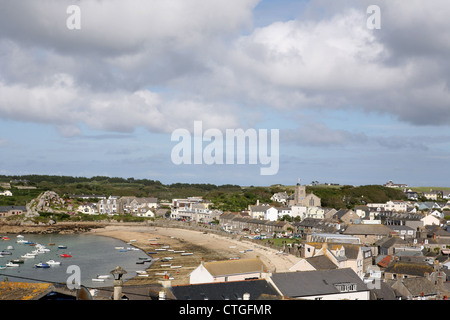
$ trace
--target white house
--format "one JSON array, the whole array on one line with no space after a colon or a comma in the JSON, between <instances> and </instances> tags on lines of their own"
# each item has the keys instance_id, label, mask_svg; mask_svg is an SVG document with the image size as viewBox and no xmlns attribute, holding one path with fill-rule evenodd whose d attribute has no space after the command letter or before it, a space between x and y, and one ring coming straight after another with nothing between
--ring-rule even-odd
<instances>
[{"instance_id":1,"label":"white house","mask_svg":"<svg viewBox=\"0 0 450 320\"><path fill-rule=\"evenodd\" d=\"M437 210L435 210L431 212L430 215L432 215L438 218L439 219L443 219L444 217L444 213Z\"/></svg>"},{"instance_id":2,"label":"white house","mask_svg":"<svg viewBox=\"0 0 450 320\"><path fill-rule=\"evenodd\" d=\"M13 196L12 192L10 190L6 190L2 192L0 192L0 196Z\"/></svg>"},{"instance_id":3,"label":"white house","mask_svg":"<svg viewBox=\"0 0 450 320\"><path fill-rule=\"evenodd\" d=\"M264 220L275 221L277 221L279 216L279 212L277 208L273 207L268 207L264 212Z\"/></svg>"},{"instance_id":4,"label":"white house","mask_svg":"<svg viewBox=\"0 0 450 320\"><path fill-rule=\"evenodd\" d=\"M353 270L349 268L343 268L345 269L324 270L279 273L275 273L270 277L270 281L281 295L294 299L321 300L370 300L370 291L368 288Z\"/></svg>"},{"instance_id":5,"label":"white house","mask_svg":"<svg viewBox=\"0 0 450 320\"><path fill-rule=\"evenodd\" d=\"M325 211L323 208L319 207L315 207L297 206L291 206L291 214L293 218L298 217L300 217L302 220L306 218L324 219L325 215Z\"/></svg>"},{"instance_id":6,"label":"white house","mask_svg":"<svg viewBox=\"0 0 450 320\"><path fill-rule=\"evenodd\" d=\"M94 215L98 214L98 212L96 208L95 204L86 203L88 204L83 204L78 207L77 212L90 215Z\"/></svg>"},{"instance_id":7,"label":"white house","mask_svg":"<svg viewBox=\"0 0 450 320\"><path fill-rule=\"evenodd\" d=\"M429 225L440 225L440 219L435 216L434 216L430 214L427 215L420 220L422 221L424 226Z\"/></svg>"},{"instance_id":8,"label":"white house","mask_svg":"<svg viewBox=\"0 0 450 320\"><path fill-rule=\"evenodd\" d=\"M264 278L269 271L262 261L258 258L254 258L250 259L228 260L221 261L203 262L195 269L190 273L190 284L210 283L217 282L239 281L253 279L259 279Z\"/></svg>"}]
</instances>

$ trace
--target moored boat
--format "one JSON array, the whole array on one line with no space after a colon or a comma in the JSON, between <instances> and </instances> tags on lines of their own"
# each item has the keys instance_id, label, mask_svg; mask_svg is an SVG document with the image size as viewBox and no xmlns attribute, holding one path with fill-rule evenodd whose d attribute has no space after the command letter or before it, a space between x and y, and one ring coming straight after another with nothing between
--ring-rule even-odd
<instances>
[{"instance_id":1,"label":"moored boat","mask_svg":"<svg viewBox=\"0 0 450 320\"><path fill-rule=\"evenodd\" d=\"M51 260L50 260L46 262L48 265L60 265L61 263L62 262Z\"/></svg>"},{"instance_id":2,"label":"moored boat","mask_svg":"<svg viewBox=\"0 0 450 320\"><path fill-rule=\"evenodd\" d=\"M4 250L0 251L0 255L11 255L13 254L9 251Z\"/></svg>"},{"instance_id":3,"label":"moored boat","mask_svg":"<svg viewBox=\"0 0 450 320\"><path fill-rule=\"evenodd\" d=\"M35 267L38 268L50 268L50 265L41 262L41 263L36 264Z\"/></svg>"},{"instance_id":4,"label":"moored boat","mask_svg":"<svg viewBox=\"0 0 450 320\"><path fill-rule=\"evenodd\" d=\"M9 267L18 267L21 265L13 263L11 262L9 262L4 266Z\"/></svg>"},{"instance_id":5,"label":"moored boat","mask_svg":"<svg viewBox=\"0 0 450 320\"><path fill-rule=\"evenodd\" d=\"M9 262L11 262L17 264L23 264L24 263L24 259L14 259Z\"/></svg>"},{"instance_id":6,"label":"moored boat","mask_svg":"<svg viewBox=\"0 0 450 320\"><path fill-rule=\"evenodd\" d=\"M60 254L60 257L67 258L72 257L72 255L66 254Z\"/></svg>"},{"instance_id":7,"label":"moored boat","mask_svg":"<svg viewBox=\"0 0 450 320\"><path fill-rule=\"evenodd\" d=\"M58 245L58 249L67 249L67 246L65 245Z\"/></svg>"}]
</instances>

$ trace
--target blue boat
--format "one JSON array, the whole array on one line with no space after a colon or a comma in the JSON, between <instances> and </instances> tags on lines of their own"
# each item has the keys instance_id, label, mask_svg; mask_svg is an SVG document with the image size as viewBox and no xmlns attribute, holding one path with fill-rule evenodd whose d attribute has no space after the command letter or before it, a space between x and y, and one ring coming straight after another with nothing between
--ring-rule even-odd
<instances>
[{"instance_id":1,"label":"blue boat","mask_svg":"<svg viewBox=\"0 0 450 320\"><path fill-rule=\"evenodd\" d=\"M67 246L63 245L58 245L58 249L67 249Z\"/></svg>"},{"instance_id":2,"label":"blue boat","mask_svg":"<svg viewBox=\"0 0 450 320\"><path fill-rule=\"evenodd\" d=\"M157 254L157 252L148 252L148 254Z\"/></svg>"},{"instance_id":3,"label":"blue boat","mask_svg":"<svg viewBox=\"0 0 450 320\"><path fill-rule=\"evenodd\" d=\"M46 263L39 263L34 266L37 268L50 268L50 265Z\"/></svg>"}]
</instances>

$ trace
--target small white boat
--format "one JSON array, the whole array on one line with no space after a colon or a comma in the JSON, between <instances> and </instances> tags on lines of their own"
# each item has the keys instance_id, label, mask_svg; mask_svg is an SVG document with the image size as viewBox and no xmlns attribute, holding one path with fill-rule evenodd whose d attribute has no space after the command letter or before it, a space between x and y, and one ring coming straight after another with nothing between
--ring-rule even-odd
<instances>
[{"instance_id":1,"label":"small white boat","mask_svg":"<svg viewBox=\"0 0 450 320\"><path fill-rule=\"evenodd\" d=\"M7 247L7 250L14 250L14 247L10 245L10 246Z\"/></svg>"},{"instance_id":2,"label":"small white boat","mask_svg":"<svg viewBox=\"0 0 450 320\"><path fill-rule=\"evenodd\" d=\"M51 260L50 260L46 262L48 265L60 265L61 263L62 262Z\"/></svg>"},{"instance_id":3,"label":"small white boat","mask_svg":"<svg viewBox=\"0 0 450 320\"><path fill-rule=\"evenodd\" d=\"M181 253L182 256L193 255L193 253Z\"/></svg>"},{"instance_id":4,"label":"small white boat","mask_svg":"<svg viewBox=\"0 0 450 320\"><path fill-rule=\"evenodd\" d=\"M24 238L24 236L19 234L20 235L15 236L18 238Z\"/></svg>"},{"instance_id":5,"label":"small white boat","mask_svg":"<svg viewBox=\"0 0 450 320\"><path fill-rule=\"evenodd\" d=\"M108 279L112 276L108 275L99 275L98 274L97 279Z\"/></svg>"},{"instance_id":6,"label":"small white boat","mask_svg":"<svg viewBox=\"0 0 450 320\"><path fill-rule=\"evenodd\" d=\"M174 259L174 257L165 257L162 259L170 260Z\"/></svg>"},{"instance_id":7,"label":"small white boat","mask_svg":"<svg viewBox=\"0 0 450 320\"><path fill-rule=\"evenodd\" d=\"M17 239L17 243L25 243L29 241L23 239L19 239L18 241Z\"/></svg>"},{"instance_id":8,"label":"small white boat","mask_svg":"<svg viewBox=\"0 0 450 320\"><path fill-rule=\"evenodd\" d=\"M35 254L30 253L26 253L26 254L21 256L21 258L30 259L31 259L35 258Z\"/></svg>"},{"instance_id":9,"label":"small white boat","mask_svg":"<svg viewBox=\"0 0 450 320\"><path fill-rule=\"evenodd\" d=\"M147 277L150 275L146 274L140 274L137 276L142 277Z\"/></svg>"},{"instance_id":10,"label":"small white boat","mask_svg":"<svg viewBox=\"0 0 450 320\"><path fill-rule=\"evenodd\" d=\"M115 247L115 249L119 250L123 250L124 249L123 245L122 247Z\"/></svg>"},{"instance_id":11,"label":"small white boat","mask_svg":"<svg viewBox=\"0 0 450 320\"><path fill-rule=\"evenodd\" d=\"M174 251L174 253L184 253L186 251Z\"/></svg>"},{"instance_id":12,"label":"small white boat","mask_svg":"<svg viewBox=\"0 0 450 320\"><path fill-rule=\"evenodd\" d=\"M19 267L19 264L11 263L13 262L8 262L6 265L6 267Z\"/></svg>"},{"instance_id":13,"label":"small white boat","mask_svg":"<svg viewBox=\"0 0 450 320\"><path fill-rule=\"evenodd\" d=\"M147 274L147 271L143 270L137 270L136 273L139 274Z\"/></svg>"},{"instance_id":14,"label":"small white boat","mask_svg":"<svg viewBox=\"0 0 450 320\"><path fill-rule=\"evenodd\" d=\"M136 242L138 240L135 239L131 239L133 240L129 240L129 242Z\"/></svg>"},{"instance_id":15,"label":"small white boat","mask_svg":"<svg viewBox=\"0 0 450 320\"><path fill-rule=\"evenodd\" d=\"M164 267L171 267L172 264L162 264L159 266Z\"/></svg>"},{"instance_id":16,"label":"small white boat","mask_svg":"<svg viewBox=\"0 0 450 320\"><path fill-rule=\"evenodd\" d=\"M93 277L92 281L97 282L104 282L105 280L106 279L94 278Z\"/></svg>"},{"instance_id":17,"label":"small white boat","mask_svg":"<svg viewBox=\"0 0 450 320\"><path fill-rule=\"evenodd\" d=\"M165 251L168 249L162 248L157 248L159 249L155 249L155 251Z\"/></svg>"},{"instance_id":18,"label":"small white boat","mask_svg":"<svg viewBox=\"0 0 450 320\"><path fill-rule=\"evenodd\" d=\"M171 266L170 268L174 269L177 268L181 268L182 266L183 265L179 265L175 266Z\"/></svg>"}]
</instances>

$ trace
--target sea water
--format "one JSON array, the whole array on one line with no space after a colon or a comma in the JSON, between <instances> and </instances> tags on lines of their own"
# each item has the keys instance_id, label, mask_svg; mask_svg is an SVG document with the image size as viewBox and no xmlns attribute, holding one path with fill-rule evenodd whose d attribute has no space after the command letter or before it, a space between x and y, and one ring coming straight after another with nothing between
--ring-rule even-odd
<instances>
[{"instance_id":1,"label":"sea water","mask_svg":"<svg viewBox=\"0 0 450 320\"><path fill-rule=\"evenodd\" d=\"M148 263L143 264L136 264L139 258L148 256L141 250L132 250L133 246L120 240L108 237L84 234L66 235L45 235L25 234L23 238L18 238L14 235L6 235L11 240L0 240L0 250L8 251L13 254L0 256L0 266L4 266L12 259L23 259L24 263L16 267L10 267L0 270L0 281L35 282L53 282L66 284L68 279L74 279L73 269L79 270L81 285L90 288L95 288L113 285L113 277L109 272L119 266L128 272L123 277L124 281L137 275L136 271L143 270L148 267ZM32 259L21 258L21 256L32 252L37 246L16 242L21 239L40 244L51 251L38 254ZM50 260L59 261L61 265L55 265L48 268L38 268L34 266L40 262L45 263ZM103 282L92 281L99 275L111 275ZM59 257L64 253L73 256L67 258ZM67 249L58 249L59 245L67 246ZM11 245L14 249L6 249ZM116 248L123 247L125 251ZM78 266L73 268L68 266Z\"/></svg>"}]
</instances>

